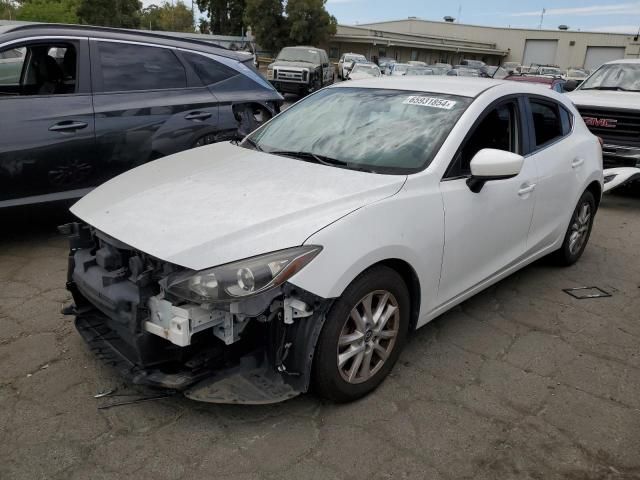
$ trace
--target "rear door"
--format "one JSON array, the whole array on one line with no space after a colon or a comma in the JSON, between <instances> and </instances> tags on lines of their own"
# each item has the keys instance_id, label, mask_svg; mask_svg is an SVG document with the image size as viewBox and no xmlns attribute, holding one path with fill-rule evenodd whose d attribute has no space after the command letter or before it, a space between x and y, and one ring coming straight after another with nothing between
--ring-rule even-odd
<instances>
[{"instance_id":1,"label":"rear door","mask_svg":"<svg viewBox=\"0 0 640 480\"><path fill-rule=\"evenodd\" d=\"M572 135L573 117L571 113L558 103L546 97L529 96L527 100L527 109L528 123L532 140L532 150L527 159L536 162L539 175L537 189L537 198L528 245L530 251L537 251L549 246L565 234L569 221L568 214L572 212L578 198L581 182L576 177L580 175L585 165L584 147L577 135ZM560 212L568 212L565 216Z\"/></svg>"},{"instance_id":2,"label":"rear door","mask_svg":"<svg viewBox=\"0 0 640 480\"><path fill-rule=\"evenodd\" d=\"M101 160L104 167L103 174L105 180L143 163L196 146L216 132L218 123L218 101L173 48L128 42L91 39L92 72L96 121L96 141Z\"/></svg>"},{"instance_id":3,"label":"rear door","mask_svg":"<svg viewBox=\"0 0 640 480\"><path fill-rule=\"evenodd\" d=\"M39 37L0 45L1 70L0 82L0 207L80 197L96 184L99 170L95 157L94 120L90 85L88 39L80 37L63 37L47 38Z\"/></svg>"}]
</instances>

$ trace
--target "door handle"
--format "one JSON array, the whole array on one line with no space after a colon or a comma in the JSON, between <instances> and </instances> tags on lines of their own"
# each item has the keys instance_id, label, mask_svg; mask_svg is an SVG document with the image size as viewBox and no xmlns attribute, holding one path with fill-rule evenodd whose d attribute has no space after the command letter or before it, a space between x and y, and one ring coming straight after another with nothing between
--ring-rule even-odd
<instances>
[{"instance_id":1,"label":"door handle","mask_svg":"<svg viewBox=\"0 0 640 480\"><path fill-rule=\"evenodd\" d=\"M527 195L535 190L536 186L536 184L523 184L518 192L518 196L523 196Z\"/></svg>"},{"instance_id":2,"label":"door handle","mask_svg":"<svg viewBox=\"0 0 640 480\"><path fill-rule=\"evenodd\" d=\"M59 131L61 132L78 130L86 128L89 125L85 122L73 121L63 121L53 125L49 129L49 131Z\"/></svg>"},{"instance_id":3,"label":"door handle","mask_svg":"<svg viewBox=\"0 0 640 480\"><path fill-rule=\"evenodd\" d=\"M584 164L585 160L582 158L575 158L572 162L572 168L577 168Z\"/></svg>"},{"instance_id":4,"label":"door handle","mask_svg":"<svg viewBox=\"0 0 640 480\"><path fill-rule=\"evenodd\" d=\"M194 112L187 114L184 118L187 120L204 120L209 118L213 115L212 114L208 112Z\"/></svg>"}]
</instances>

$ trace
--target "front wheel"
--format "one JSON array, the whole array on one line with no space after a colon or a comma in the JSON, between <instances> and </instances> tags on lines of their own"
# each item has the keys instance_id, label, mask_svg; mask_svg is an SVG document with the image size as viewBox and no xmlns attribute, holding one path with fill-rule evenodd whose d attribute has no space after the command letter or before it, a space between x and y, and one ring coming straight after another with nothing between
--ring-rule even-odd
<instances>
[{"instance_id":1,"label":"front wheel","mask_svg":"<svg viewBox=\"0 0 640 480\"><path fill-rule=\"evenodd\" d=\"M554 258L558 264L565 266L569 266L577 262L583 253L590 237L596 211L596 205L594 195L589 191L585 191L578 202L573 214L561 248L554 253Z\"/></svg>"},{"instance_id":2,"label":"front wheel","mask_svg":"<svg viewBox=\"0 0 640 480\"><path fill-rule=\"evenodd\" d=\"M405 343L410 317L410 303L408 290L402 277L391 268L380 266L369 270L358 277L335 303L329 313L317 344L313 368L313 379L316 392L321 396L337 402L348 402L362 397L376 388L392 369Z\"/></svg>"}]
</instances>

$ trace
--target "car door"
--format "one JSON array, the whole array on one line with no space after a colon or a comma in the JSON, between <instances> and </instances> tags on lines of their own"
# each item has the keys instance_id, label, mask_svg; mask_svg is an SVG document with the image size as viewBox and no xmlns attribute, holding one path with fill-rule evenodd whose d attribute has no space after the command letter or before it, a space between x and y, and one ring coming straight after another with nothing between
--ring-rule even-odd
<instances>
[{"instance_id":1,"label":"car door","mask_svg":"<svg viewBox=\"0 0 640 480\"><path fill-rule=\"evenodd\" d=\"M99 150L105 180L143 163L196 146L216 132L218 123L218 101L197 76L181 59L173 48L128 42L91 39L92 72L96 121L96 143Z\"/></svg>"},{"instance_id":2,"label":"car door","mask_svg":"<svg viewBox=\"0 0 640 480\"><path fill-rule=\"evenodd\" d=\"M323 85L326 85L330 83L332 79L330 64L328 56L325 51L321 51L320 57L321 57L323 77Z\"/></svg>"},{"instance_id":3,"label":"car door","mask_svg":"<svg viewBox=\"0 0 640 480\"><path fill-rule=\"evenodd\" d=\"M574 205L580 193L579 188L582 182L575 179L583 167L584 159L581 155L582 148L579 137L571 135L573 121L572 114L558 103L546 97L529 96L526 103L530 135L533 140L532 151L528 159L532 160L536 163L538 172L537 192L538 196L529 239L529 250L538 251L551 245L565 234L569 221L568 214L573 211ZM561 212L568 212L564 216Z\"/></svg>"},{"instance_id":4,"label":"car door","mask_svg":"<svg viewBox=\"0 0 640 480\"><path fill-rule=\"evenodd\" d=\"M537 170L535 162L526 159L519 175L512 178L487 182L479 193L472 193L466 182L470 175L470 163L475 153L484 148L492 148L522 154L526 151L528 139L523 113L523 101L516 96L494 104L486 110L467 136L440 184L445 214L445 244L438 297L439 303L443 304L478 285L516 262L524 255L536 197Z\"/></svg>"},{"instance_id":5,"label":"car door","mask_svg":"<svg viewBox=\"0 0 640 480\"><path fill-rule=\"evenodd\" d=\"M95 184L97 169L95 158L94 116L90 89L88 39L79 37L69 38L60 37L50 38L38 37L16 41L0 46L0 56L12 58L4 64L4 73L0 82L0 191L0 207L79 197Z\"/></svg>"}]
</instances>

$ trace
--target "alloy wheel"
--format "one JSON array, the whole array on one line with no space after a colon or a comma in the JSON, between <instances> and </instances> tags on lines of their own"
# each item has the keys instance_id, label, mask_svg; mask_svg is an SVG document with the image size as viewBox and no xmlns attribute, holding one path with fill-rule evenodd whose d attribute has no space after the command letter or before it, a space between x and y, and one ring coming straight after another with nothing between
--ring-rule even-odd
<instances>
[{"instance_id":1,"label":"alloy wheel","mask_svg":"<svg viewBox=\"0 0 640 480\"><path fill-rule=\"evenodd\" d=\"M589 232L589 228L592 214L591 210L591 206L587 201L580 206L575 216L571 226L571 231L569 239L569 250L571 255L575 255L580 252L586 241Z\"/></svg>"},{"instance_id":2,"label":"alloy wheel","mask_svg":"<svg viewBox=\"0 0 640 480\"><path fill-rule=\"evenodd\" d=\"M343 380L352 384L362 383L372 378L382 367L391 354L396 344L400 326L400 312L397 300L392 293L384 290L378 290L368 294L357 303L346 320L339 337L337 351L338 369Z\"/></svg>"}]
</instances>

